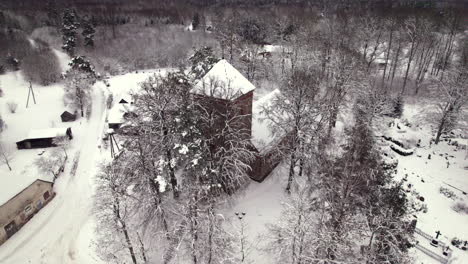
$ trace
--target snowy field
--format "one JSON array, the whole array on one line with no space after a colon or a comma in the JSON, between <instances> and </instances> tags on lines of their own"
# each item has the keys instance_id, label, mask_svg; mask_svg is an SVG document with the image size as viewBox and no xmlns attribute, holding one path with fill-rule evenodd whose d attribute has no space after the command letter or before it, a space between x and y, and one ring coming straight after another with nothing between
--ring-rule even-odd
<instances>
[{"instance_id":1,"label":"snowy field","mask_svg":"<svg viewBox=\"0 0 468 264\"><path fill-rule=\"evenodd\" d=\"M406 105L403 117L385 131L383 135L395 139L404 144L405 149L414 151L413 155L405 156L394 153L398 160L398 170L395 180L404 182L404 188L412 199L416 201L421 210L416 214L417 226L421 231L435 238L437 230L441 232L439 240L450 247L452 256L452 263L468 263L468 252L459 249L451 245L452 238L457 238L464 241L468 239L468 229L466 225L468 221L468 213L457 212L452 208L457 204L463 204L468 205L468 151L466 147L466 131L459 132L450 142L457 141L461 144L457 147L448 143L448 141L442 141L437 145L430 143L433 134L430 126L421 126L420 108L414 105ZM441 247L436 248L431 245L429 240L419 235L415 235L420 245L443 257ZM417 259L416 263L440 263L418 250L412 250ZM462 135L465 139L459 138ZM389 142L389 146L394 144Z\"/></svg>"}]
</instances>

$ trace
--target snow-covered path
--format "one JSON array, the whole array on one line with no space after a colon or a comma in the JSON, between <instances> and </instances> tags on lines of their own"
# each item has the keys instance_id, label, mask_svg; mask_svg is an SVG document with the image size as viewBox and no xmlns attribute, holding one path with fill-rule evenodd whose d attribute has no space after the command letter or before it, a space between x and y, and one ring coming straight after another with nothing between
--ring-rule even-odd
<instances>
[{"instance_id":1,"label":"snow-covered path","mask_svg":"<svg viewBox=\"0 0 468 264\"><path fill-rule=\"evenodd\" d=\"M105 119L105 112L103 95L101 87L96 85L94 90L92 108L92 113L88 122L83 122L79 131L75 132L74 144L77 144L79 159L75 176L70 175L70 171L73 157L71 157L67 169L57 181L55 187L57 195L47 206L36 215L15 235L0 247L0 263L5 264L35 263L54 264L83 263L91 264L100 262L95 254L91 244L92 233L94 228L94 222L91 210L92 208L93 185L96 168L96 158Z\"/></svg>"}]
</instances>

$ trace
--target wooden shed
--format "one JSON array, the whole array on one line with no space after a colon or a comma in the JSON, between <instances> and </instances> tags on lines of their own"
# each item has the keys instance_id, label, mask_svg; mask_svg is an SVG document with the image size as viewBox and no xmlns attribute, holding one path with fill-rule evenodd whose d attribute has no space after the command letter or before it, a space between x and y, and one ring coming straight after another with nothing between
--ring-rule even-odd
<instances>
[{"instance_id":1,"label":"wooden shed","mask_svg":"<svg viewBox=\"0 0 468 264\"><path fill-rule=\"evenodd\" d=\"M53 139L60 137L66 136L70 139L74 138L72 137L72 131L70 127L66 128L55 128L43 129L31 130L26 138L20 141L16 142L17 148L20 149L43 148L49 147L53 147L57 146L53 143Z\"/></svg>"},{"instance_id":2,"label":"wooden shed","mask_svg":"<svg viewBox=\"0 0 468 264\"><path fill-rule=\"evenodd\" d=\"M60 118L61 116L61 121L64 122L71 122L76 120L76 114L73 114L67 111L65 111L61 114Z\"/></svg>"}]
</instances>

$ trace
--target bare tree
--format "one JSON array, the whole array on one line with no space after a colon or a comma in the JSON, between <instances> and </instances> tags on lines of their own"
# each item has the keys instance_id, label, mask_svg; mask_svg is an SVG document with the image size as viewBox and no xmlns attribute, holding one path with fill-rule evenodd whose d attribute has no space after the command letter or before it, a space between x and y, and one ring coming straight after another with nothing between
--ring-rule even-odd
<instances>
[{"instance_id":1,"label":"bare tree","mask_svg":"<svg viewBox=\"0 0 468 264\"><path fill-rule=\"evenodd\" d=\"M57 151L53 151L50 156L42 156L37 159L36 158L35 164L38 168L38 169L44 173L51 174L53 175L53 179L54 183L55 181L63 170L65 163L66 159L58 152Z\"/></svg>"},{"instance_id":2,"label":"bare tree","mask_svg":"<svg viewBox=\"0 0 468 264\"><path fill-rule=\"evenodd\" d=\"M101 254L104 259L109 260L131 259L133 264L138 264L138 255L131 234L134 230L129 224L129 218L131 214L132 205L128 189L129 185L127 175L132 167L127 167L127 163L118 160L103 168L101 172L98 176L98 184L96 194L96 205L95 209L98 216L99 240L103 245L99 248L102 250ZM128 252L126 257L124 251ZM118 236L114 236L117 232Z\"/></svg>"},{"instance_id":3,"label":"bare tree","mask_svg":"<svg viewBox=\"0 0 468 264\"><path fill-rule=\"evenodd\" d=\"M315 256L314 250L319 239L316 233L317 223L317 198L312 197L309 190L305 188L289 196L288 200L283 203L283 208L279 222L268 226L269 230L268 236L270 241L268 248L277 258L278 262L295 264L304 263L309 263Z\"/></svg>"},{"instance_id":4,"label":"bare tree","mask_svg":"<svg viewBox=\"0 0 468 264\"><path fill-rule=\"evenodd\" d=\"M437 117L437 130L435 138L435 143L438 144L440 140L441 135L451 130L457 123L458 116L468 102L468 88L466 84L468 80L468 73L466 69L453 69L449 72L447 72L442 76L436 80L434 80L430 86L432 96L436 106L435 110Z\"/></svg>"},{"instance_id":5,"label":"bare tree","mask_svg":"<svg viewBox=\"0 0 468 264\"><path fill-rule=\"evenodd\" d=\"M290 160L290 166L288 182L286 190L290 194L295 172L295 168L302 152L302 146L317 136L317 132L323 127L323 123L327 120L328 116L324 110L326 109L323 88L318 69L311 68L309 69L296 69L288 78L283 81L285 85L280 94L274 98L272 104L264 110L267 119L272 122L272 129L275 136L281 138L286 137L288 143L286 147Z\"/></svg>"},{"instance_id":6,"label":"bare tree","mask_svg":"<svg viewBox=\"0 0 468 264\"><path fill-rule=\"evenodd\" d=\"M2 162L4 162L6 164L10 171L12 171L12 169L10 165L11 155L12 157L12 152L10 148L8 147L7 146L4 142L0 142L0 155Z\"/></svg>"},{"instance_id":7,"label":"bare tree","mask_svg":"<svg viewBox=\"0 0 468 264\"><path fill-rule=\"evenodd\" d=\"M16 113L16 112L18 105L15 101L8 101L7 104L8 108L11 114L12 112L12 114Z\"/></svg>"},{"instance_id":8,"label":"bare tree","mask_svg":"<svg viewBox=\"0 0 468 264\"><path fill-rule=\"evenodd\" d=\"M73 68L67 72L65 76L65 100L74 107L79 108L81 112L81 116L84 117L84 109L90 104L91 98L90 99L91 87L95 81L95 77L91 74L76 68Z\"/></svg>"},{"instance_id":9,"label":"bare tree","mask_svg":"<svg viewBox=\"0 0 468 264\"><path fill-rule=\"evenodd\" d=\"M69 148L70 140L71 139L67 136L61 136L53 139L53 144L57 145L58 146L63 150L65 157L65 159L68 159L68 155L66 150Z\"/></svg>"}]
</instances>

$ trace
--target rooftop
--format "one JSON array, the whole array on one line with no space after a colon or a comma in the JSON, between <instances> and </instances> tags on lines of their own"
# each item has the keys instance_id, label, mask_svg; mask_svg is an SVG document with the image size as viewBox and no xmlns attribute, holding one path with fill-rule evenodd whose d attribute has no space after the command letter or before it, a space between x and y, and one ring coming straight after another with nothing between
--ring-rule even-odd
<instances>
[{"instance_id":1,"label":"rooftop","mask_svg":"<svg viewBox=\"0 0 468 264\"><path fill-rule=\"evenodd\" d=\"M68 127L63 127L61 128L54 128L40 129L36 129L30 130L26 138L24 139L30 139L49 138L54 138L60 136L64 136L68 135L66 134Z\"/></svg>"},{"instance_id":2,"label":"rooftop","mask_svg":"<svg viewBox=\"0 0 468 264\"><path fill-rule=\"evenodd\" d=\"M223 59L213 66L211 70L199 81L195 85L191 92L195 94L211 96L219 99L230 100L237 98L242 95L246 94L255 89L255 86L241 74L241 73L225 60Z\"/></svg>"},{"instance_id":3,"label":"rooftop","mask_svg":"<svg viewBox=\"0 0 468 264\"><path fill-rule=\"evenodd\" d=\"M53 174L45 175L36 168L33 161L39 157L38 154L42 152L42 150L24 150L25 153L21 157L23 161L19 160L14 160L12 166L13 170L11 172L5 168L1 169L2 174L0 188L0 206L4 204L21 192L34 182L37 180L41 180L51 182L53 182ZM47 156L47 153L42 154ZM2 165L5 167L7 165Z\"/></svg>"}]
</instances>

